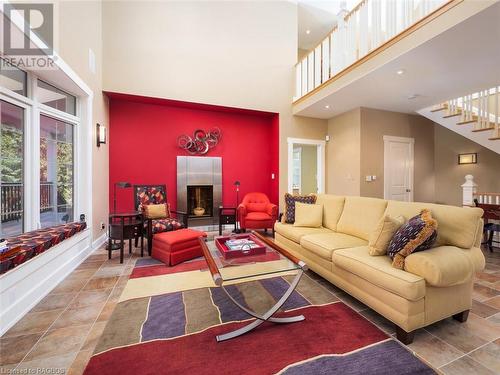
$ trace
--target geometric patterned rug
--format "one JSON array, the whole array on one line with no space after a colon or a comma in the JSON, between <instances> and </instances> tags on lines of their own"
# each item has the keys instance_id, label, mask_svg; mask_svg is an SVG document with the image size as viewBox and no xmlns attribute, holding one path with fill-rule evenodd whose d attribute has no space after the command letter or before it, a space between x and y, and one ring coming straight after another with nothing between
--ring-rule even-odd
<instances>
[{"instance_id":1,"label":"geometric patterned rug","mask_svg":"<svg viewBox=\"0 0 500 375\"><path fill-rule=\"evenodd\" d=\"M305 321L283 325L264 323L252 332L231 340L217 343L214 336L236 329L251 320L228 299L222 290L212 284L208 271L183 264L173 273L157 272L153 275L141 277L138 267L162 267L158 264L139 262L133 273L137 276L129 280L121 298L108 322L85 371L85 375L130 374L335 374L432 374L436 373L403 346L335 297L332 293L305 274L296 288L277 316L305 315ZM243 305L261 314L277 302L293 278L292 274L279 277L263 278L237 283L227 287L234 298ZM149 295L141 287L152 291Z\"/></svg>"}]
</instances>

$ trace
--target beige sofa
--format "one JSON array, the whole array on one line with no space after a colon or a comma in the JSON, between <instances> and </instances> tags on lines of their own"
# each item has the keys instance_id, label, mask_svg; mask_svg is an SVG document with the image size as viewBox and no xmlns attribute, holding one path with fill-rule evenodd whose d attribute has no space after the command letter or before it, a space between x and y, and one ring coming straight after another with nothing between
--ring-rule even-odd
<instances>
[{"instance_id":1,"label":"beige sofa","mask_svg":"<svg viewBox=\"0 0 500 375\"><path fill-rule=\"evenodd\" d=\"M306 262L309 268L396 324L398 340L409 344L413 339L414 330L451 316L460 321L466 321L471 304L474 273L484 268L485 260L480 248L483 223L481 209L422 203L411 203L361 197L347 197L328 195L318 195L317 204L323 205L323 222L320 228L297 227L279 222L275 226L275 241L294 255ZM405 270L393 268L389 256L370 256L367 247L369 237L383 214L394 216L402 215L407 219L419 213L422 208L430 209L434 218L438 221L438 238L434 248L425 251L412 254L405 259Z\"/></svg>"}]
</instances>

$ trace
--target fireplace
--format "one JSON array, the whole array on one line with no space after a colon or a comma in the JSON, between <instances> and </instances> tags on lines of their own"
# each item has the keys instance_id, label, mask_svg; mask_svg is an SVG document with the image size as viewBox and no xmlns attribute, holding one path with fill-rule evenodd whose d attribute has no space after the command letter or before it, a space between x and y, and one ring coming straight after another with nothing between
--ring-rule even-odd
<instances>
[{"instance_id":1,"label":"fireplace","mask_svg":"<svg viewBox=\"0 0 500 375\"><path fill-rule=\"evenodd\" d=\"M187 203L188 207L187 211L190 218L197 217L205 217L209 218L213 216L213 185L187 185Z\"/></svg>"},{"instance_id":2,"label":"fireplace","mask_svg":"<svg viewBox=\"0 0 500 375\"><path fill-rule=\"evenodd\" d=\"M190 227L218 225L219 220L218 209L222 204L222 158L218 157L196 156L177 156L177 210L187 212L189 216L188 224Z\"/></svg>"}]
</instances>

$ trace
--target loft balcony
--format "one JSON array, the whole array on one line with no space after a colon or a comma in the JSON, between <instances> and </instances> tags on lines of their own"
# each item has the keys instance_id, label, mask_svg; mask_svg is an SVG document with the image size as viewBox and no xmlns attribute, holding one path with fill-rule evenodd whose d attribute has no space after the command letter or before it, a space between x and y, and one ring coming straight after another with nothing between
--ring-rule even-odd
<instances>
[{"instance_id":1,"label":"loft balcony","mask_svg":"<svg viewBox=\"0 0 500 375\"><path fill-rule=\"evenodd\" d=\"M498 48L493 48L499 29L497 18L500 12L499 4L494 1L481 2L457 0L364 0L342 18L333 31L328 35L295 66L295 91L293 99L293 114L326 119L338 114L360 106L405 112L414 112L422 108L444 101L449 98L496 84L491 78L496 75L494 66L500 59ZM482 62L475 57L483 55L489 57Z\"/></svg>"}]
</instances>

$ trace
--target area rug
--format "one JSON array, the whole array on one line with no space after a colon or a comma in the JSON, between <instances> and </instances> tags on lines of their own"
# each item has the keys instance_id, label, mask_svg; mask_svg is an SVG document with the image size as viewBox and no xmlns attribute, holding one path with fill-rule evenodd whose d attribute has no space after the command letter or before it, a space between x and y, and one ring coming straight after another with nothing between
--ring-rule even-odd
<instances>
[{"instance_id":1,"label":"area rug","mask_svg":"<svg viewBox=\"0 0 500 375\"><path fill-rule=\"evenodd\" d=\"M85 371L85 375L128 374L330 374L434 374L434 371L413 355L403 346L339 300L328 290L305 274L296 289L277 316L305 315L305 321L284 325L265 323L253 331L237 338L220 343L215 340L216 335L231 331L249 322L248 315L234 306L221 289L212 284L208 271L195 265L179 267L174 273L140 277L138 272L128 283L120 300L105 328ZM278 300L291 283L293 275L263 278L227 286L231 295L243 305L259 313L263 313ZM161 266L144 261L139 263L137 268ZM147 296L139 288L148 286L152 293ZM157 283L168 283L170 287L152 287ZM157 293L167 289L169 293Z\"/></svg>"}]
</instances>

